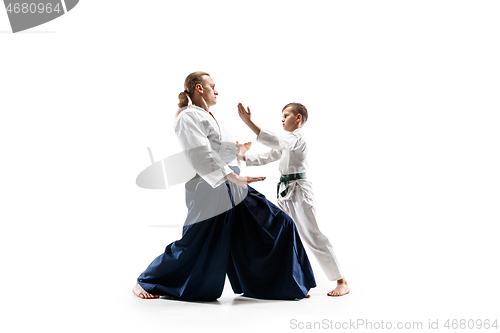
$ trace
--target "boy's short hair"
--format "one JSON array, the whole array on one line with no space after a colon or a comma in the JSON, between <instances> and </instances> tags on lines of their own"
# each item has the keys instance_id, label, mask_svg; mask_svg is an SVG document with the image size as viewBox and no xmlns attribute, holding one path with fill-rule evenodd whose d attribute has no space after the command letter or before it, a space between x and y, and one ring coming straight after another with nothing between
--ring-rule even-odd
<instances>
[{"instance_id":1,"label":"boy's short hair","mask_svg":"<svg viewBox=\"0 0 500 333\"><path fill-rule=\"evenodd\" d=\"M301 123L304 125L308 118L308 113L306 107L303 105L299 103L289 103L282 109L282 113L286 108L290 107L291 110L294 115L301 114L302 120L301 118Z\"/></svg>"}]
</instances>

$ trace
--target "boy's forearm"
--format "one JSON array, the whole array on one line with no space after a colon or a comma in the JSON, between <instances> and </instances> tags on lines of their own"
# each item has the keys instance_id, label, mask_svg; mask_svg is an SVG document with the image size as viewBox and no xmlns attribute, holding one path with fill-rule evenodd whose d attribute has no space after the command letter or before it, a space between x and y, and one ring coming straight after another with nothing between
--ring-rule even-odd
<instances>
[{"instance_id":1,"label":"boy's forearm","mask_svg":"<svg viewBox=\"0 0 500 333\"><path fill-rule=\"evenodd\" d=\"M259 136L261 129L251 120L249 120L245 122L248 127L258 136Z\"/></svg>"},{"instance_id":2,"label":"boy's forearm","mask_svg":"<svg viewBox=\"0 0 500 333\"><path fill-rule=\"evenodd\" d=\"M245 154L245 161L247 166L256 166L265 165L278 160L281 159L282 154L283 153L279 150L272 149L272 150L263 153L255 154L251 154L247 156Z\"/></svg>"}]
</instances>

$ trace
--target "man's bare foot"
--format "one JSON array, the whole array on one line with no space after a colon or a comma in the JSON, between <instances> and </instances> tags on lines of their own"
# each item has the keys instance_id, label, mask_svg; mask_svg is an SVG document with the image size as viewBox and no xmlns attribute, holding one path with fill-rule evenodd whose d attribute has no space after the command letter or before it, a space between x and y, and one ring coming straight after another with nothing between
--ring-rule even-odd
<instances>
[{"instance_id":1,"label":"man's bare foot","mask_svg":"<svg viewBox=\"0 0 500 333\"><path fill-rule=\"evenodd\" d=\"M133 289L133 293L138 297L144 299L152 299L159 298L159 295L154 295L147 292L137 283L136 284Z\"/></svg>"},{"instance_id":2,"label":"man's bare foot","mask_svg":"<svg viewBox=\"0 0 500 333\"><path fill-rule=\"evenodd\" d=\"M347 283L347 281L343 278L337 281L337 287L333 290L327 294L328 296L337 297L345 295L349 293L350 291L350 289Z\"/></svg>"}]
</instances>

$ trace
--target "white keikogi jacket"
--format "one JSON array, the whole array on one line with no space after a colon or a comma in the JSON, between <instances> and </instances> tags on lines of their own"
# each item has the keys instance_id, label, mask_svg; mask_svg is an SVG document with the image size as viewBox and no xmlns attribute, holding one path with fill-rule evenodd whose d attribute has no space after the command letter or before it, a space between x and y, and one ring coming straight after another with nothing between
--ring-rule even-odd
<instances>
[{"instance_id":1,"label":"white keikogi jacket","mask_svg":"<svg viewBox=\"0 0 500 333\"><path fill-rule=\"evenodd\" d=\"M201 176L204 180L214 188L225 182L225 177L234 172L229 166L238 166L237 158L237 150L236 143L224 126L220 123L208 112L201 108L194 105L190 105L182 109L174 124L175 132L182 148L187 158L197 174Z\"/></svg>"},{"instance_id":2,"label":"white keikogi jacket","mask_svg":"<svg viewBox=\"0 0 500 333\"><path fill-rule=\"evenodd\" d=\"M226 176L232 173L239 173L236 143L223 125L219 122L208 112L203 109L193 105L189 105L180 112L174 124L174 129L185 156L197 175L186 183L186 204L188 208L188 214L184 226L203 221L223 213L242 202L248 193L248 189L244 189L225 179ZM232 200L227 189L230 189Z\"/></svg>"},{"instance_id":3,"label":"white keikogi jacket","mask_svg":"<svg viewBox=\"0 0 500 333\"><path fill-rule=\"evenodd\" d=\"M279 136L262 128L256 141L272 148L270 151L258 154L246 154L245 158L247 166L254 166L267 164L275 161L280 160L279 166L279 170L282 175L293 174L307 172L308 167L307 156L307 143L303 132L300 128L292 132ZM305 180L294 180L289 183L298 182L304 183ZM284 184L282 183L279 190L280 194L284 189ZM288 194L285 198L290 196Z\"/></svg>"}]
</instances>

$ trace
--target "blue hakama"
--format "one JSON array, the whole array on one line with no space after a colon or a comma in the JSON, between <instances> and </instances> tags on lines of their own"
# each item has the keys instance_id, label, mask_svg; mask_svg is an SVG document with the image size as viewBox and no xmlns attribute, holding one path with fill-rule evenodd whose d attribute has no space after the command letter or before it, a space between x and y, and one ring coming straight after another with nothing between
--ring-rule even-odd
<instances>
[{"instance_id":1,"label":"blue hakama","mask_svg":"<svg viewBox=\"0 0 500 333\"><path fill-rule=\"evenodd\" d=\"M213 301L220 297L223 290L226 273L235 293L252 298L290 300L305 298L309 289L316 286L313 272L293 220L256 190L247 185L247 191L228 181L214 189L199 176L186 183L186 202L188 209L188 214L181 239L168 245L164 253L157 257L138 278L138 282L145 291L155 295L166 295L180 300ZM223 213L199 221L200 217L208 210L228 204Z\"/></svg>"}]
</instances>

